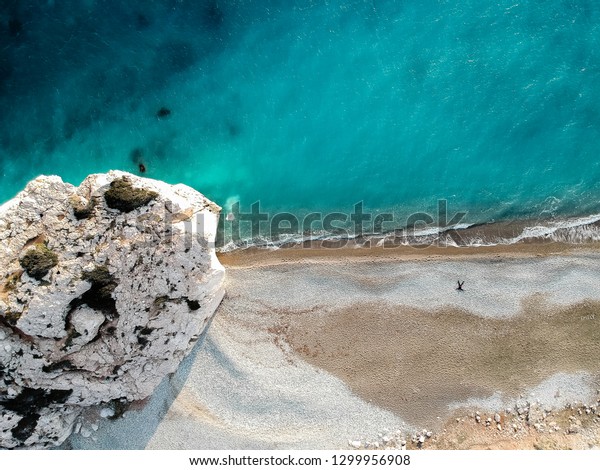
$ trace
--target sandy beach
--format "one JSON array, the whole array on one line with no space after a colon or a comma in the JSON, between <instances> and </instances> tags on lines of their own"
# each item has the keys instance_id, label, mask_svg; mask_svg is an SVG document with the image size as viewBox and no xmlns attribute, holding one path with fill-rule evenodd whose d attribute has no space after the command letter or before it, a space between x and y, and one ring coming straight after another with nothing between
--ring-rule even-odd
<instances>
[{"instance_id":1,"label":"sandy beach","mask_svg":"<svg viewBox=\"0 0 600 470\"><path fill-rule=\"evenodd\" d=\"M371 442L389 433L408 436L423 427L442 436L456 415L512 409L524 401L558 411L574 403L596 403L600 380L600 330L599 326L600 290L600 252L596 245L528 244L482 248L376 249L295 249L238 251L219 256L227 271L226 296L205 337L179 372L156 391L145 410L132 410L115 423L102 424L93 444L81 439L73 446L102 447L108 445L103 435L128 432L128 423L160 401L153 415L156 425L132 446L139 448L346 448L349 441ZM514 448L531 448L531 441L514 441ZM441 439L437 447L462 447ZM464 280L464 292L455 291L457 279Z\"/></svg>"}]
</instances>

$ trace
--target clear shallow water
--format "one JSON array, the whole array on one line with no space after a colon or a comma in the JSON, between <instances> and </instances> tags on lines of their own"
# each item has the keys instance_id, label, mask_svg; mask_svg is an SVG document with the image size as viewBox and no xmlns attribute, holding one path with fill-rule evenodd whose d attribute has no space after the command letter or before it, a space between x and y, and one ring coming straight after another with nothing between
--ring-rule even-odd
<instances>
[{"instance_id":1,"label":"clear shallow water","mask_svg":"<svg viewBox=\"0 0 600 470\"><path fill-rule=\"evenodd\" d=\"M141 161L146 167L146 176L191 185L226 208L238 199L244 209L257 200L266 212L349 211L358 200L374 211L392 211L401 219L413 211L434 211L440 198L449 200L449 211L469 211L467 222L577 216L600 212L597 195L600 188L600 4L590 0L552 0L543 2L485 1L252 1L248 0L123 2L86 0L82 1L4 2L0 10L0 102L3 110L0 125L0 201L8 200L37 174L56 174L77 185L88 173L119 169L136 172ZM156 114L162 106L172 113L161 119Z\"/></svg>"}]
</instances>

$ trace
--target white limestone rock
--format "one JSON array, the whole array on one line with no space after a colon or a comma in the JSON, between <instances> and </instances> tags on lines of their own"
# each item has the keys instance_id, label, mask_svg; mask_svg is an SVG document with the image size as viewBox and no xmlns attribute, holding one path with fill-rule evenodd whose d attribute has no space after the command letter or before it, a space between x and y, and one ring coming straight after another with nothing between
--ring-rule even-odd
<instances>
[{"instance_id":1,"label":"white limestone rock","mask_svg":"<svg viewBox=\"0 0 600 470\"><path fill-rule=\"evenodd\" d=\"M71 315L71 324L76 332L81 335L73 340L73 344L79 344L83 345L89 343L97 334L99 329L105 321L105 317L100 311L92 309L86 305L83 305L76 308Z\"/></svg>"},{"instance_id":2,"label":"white limestone rock","mask_svg":"<svg viewBox=\"0 0 600 470\"><path fill-rule=\"evenodd\" d=\"M362 442L357 440L349 440L348 443L349 447L350 447L354 449L360 449L362 446Z\"/></svg>"},{"instance_id":3,"label":"white limestone rock","mask_svg":"<svg viewBox=\"0 0 600 470\"><path fill-rule=\"evenodd\" d=\"M115 413L113 409L109 408L103 408L100 412L100 416L103 418L108 418L113 417Z\"/></svg>"},{"instance_id":4,"label":"white limestone rock","mask_svg":"<svg viewBox=\"0 0 600 470\"><path fill-rule=\"evenodd\" d=\"M224 295L223 284L224 271L215 254L214 245L220 208L195 190L184 185L172 185L112 170L106 174L91 175L77 188L54 176L38 177L13 199L0 207L0 395L0 447L42 447L59 444L72 432L73 424L86 406L102 405L103 409L118 409L122 403L147 398L166 374L175 371L204 329Z\"/></svg>"}]
</instances>

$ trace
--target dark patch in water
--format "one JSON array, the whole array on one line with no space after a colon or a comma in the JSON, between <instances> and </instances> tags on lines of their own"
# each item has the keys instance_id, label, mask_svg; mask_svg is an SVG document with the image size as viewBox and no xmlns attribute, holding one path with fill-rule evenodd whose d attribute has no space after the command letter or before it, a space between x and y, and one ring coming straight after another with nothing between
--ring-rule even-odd
<instances>
[{"instance_id":1,"label":"dark patch in water","mask_svg":"<svg viewBox=\"0 0 600 470\"><path fill-rule=\"evenodd\" d=\"M223 11L219 7L217 1L214 0L209 2L204 8L203 15L203 22L206 27L211 30L216 30L220 29L223 23L224 19Z\"/></svg>"},{"instance_id":2,"label":"dark patch in water","mask_svg":"<svg viewBox=\"0 0 600 470\"><path fill-rule=\"evenodd\" d=\"M7 81L12 77L14 69L12 65L8 59L4 57L0 57L0 90L4 86Z\"/></svg>"},{"instance_id":3,"label":"dark patch in water","mask_svg":"<svg viewBox=\"0 0 600 470\"><path fill-rule=\"evenodd\" d=\"M73 110L68 113L63 126L63 135L65 139L69 140L77 133L87 128L92 125L92 123L99 119L101 114L99 108L93 107L86 110L78 109Z\"/></svg>"},{"instance_id":4,"label":"dark patch in water","mask_svg":"<svg viewBox=\"0 0 600 470\"><path fill-rule=\"evenodd\" d=\"M192 44L184 41L179 41L175 40L164 43L157 49L155 66L166 74L173 73L179 73L185 71L194 65L197 59L197 54Z\"/></svg>"},{"instance_id":5,"label":"dark patch in water","mask_svg":"<svg viewBox=\"0 0 600 470\"><path fill-rule=\"evenodd\" d=\"M144 150L140 147L135 147L130 153L130 157L132 162L138 167L138 171L143 174L147 171L146 164L144 161Z\"/></svg>"},{"instance_id":6,"label":"dark patch in water","mask_svg":"<svg viewBox=\"0 0 600 470\"><path fill-rule=\"evenodd\" d=\"M166 118L171 115L171 110L165 107L161 107L157 112L156 115L159 119Z\"/></svg>"},{"instance_id":7,"label":"dark patch in water","mask_svg":"<svg viewBox=\"0 0 600 470\"><path fill-rule=\"evenodd\" d=\"M164 159L167 155L167 143L160 141L156 140L158 141L153 142L152 147L153 154L160 159Z\"/></svg>"},{"instance_id":8,"label":"dark patch in water","mask_svg":"<svg viewBox=\"0 0 600 470\"><path fill-rule=\"evenodd\" d=\"M133 149L132 149L130 153L130 157L132 161L134 164L138 164L142 163L144 152L142 148L141 147L137 147Z\"/></svg>"},{"instance_id":9,"label":"dark patch in water","mask_svg":"<svg viewBox=\"0 0 600 470\"><path fill-rule=\"evenodd\" d=\"M16 16L12 16L8 21L8 30L10 37L15 38L19 37L22 34L23 30L23 23Z\"/></svg>"},{"instance_id":10,"label":"dark patch in water","mask_svg":"<svg viewBox=\"0 0 600 470\"><path fill-rule=\"evenodd\" d=\"M150 19L145 15L142 13L138 13L136 16L136 28L138 31L143 30L149 27L151 23Z\"/></svg>"},{"instance_id":11,"label":"dark patch in water","mask_svg":"<svg viewBox=\"0 0 600 470\"><path fill-rule=\"evenodd\" d=\"M235 123L231 122L227 122L227 129L230 137L236 137L240 134L241 130L239 126Z\"/></svg>"}]
</instances>

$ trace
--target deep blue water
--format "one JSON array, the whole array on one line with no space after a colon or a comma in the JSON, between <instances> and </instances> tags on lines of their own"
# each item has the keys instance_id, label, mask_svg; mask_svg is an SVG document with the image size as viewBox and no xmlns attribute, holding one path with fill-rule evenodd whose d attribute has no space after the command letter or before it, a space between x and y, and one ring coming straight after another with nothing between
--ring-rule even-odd
<instances>
[{"instance_id":1,"label":"deep blue water","mask_svg":"<svg viewBox=\"0 0 600 470\"><path fill-rule=\"evenodd\" d=\"M342 1L161 0L141 2L87 0L3 1L0 10L0 163L0 201L8 200L37 174L57 174L76 185L89 173L118 169L136 172L143 162L148 177L189 184L228 209L236 199L245 207L258 200L266 211L349 211L358 200L375 211L392 211L403 218L412 211L433 211L439 199L448 199L450 211L466 210L470 222L525 218L576 216L600 212L600 3L592 0ZM163 106L171 112L161 118L156 115Z\"/></svg>"}]
</instances>

